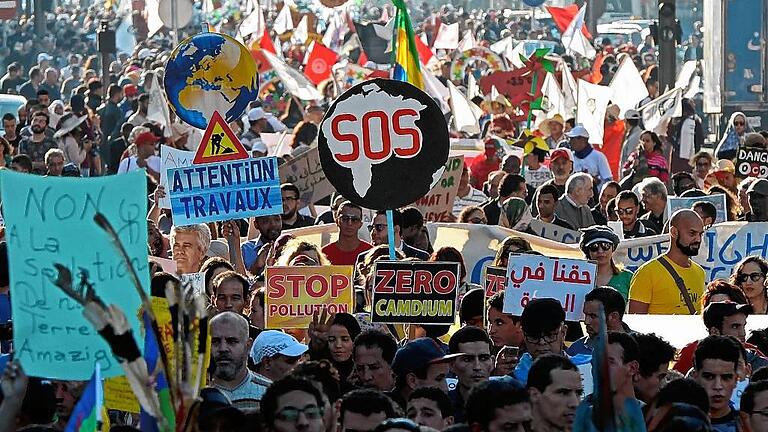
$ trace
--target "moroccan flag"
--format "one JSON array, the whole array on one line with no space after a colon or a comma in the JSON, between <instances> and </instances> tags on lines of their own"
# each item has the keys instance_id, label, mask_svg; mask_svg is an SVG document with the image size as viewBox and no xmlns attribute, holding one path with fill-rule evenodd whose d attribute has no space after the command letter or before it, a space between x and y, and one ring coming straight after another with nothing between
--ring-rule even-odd
<instances>
[{"instance_id":1,"label":"moroccan flag","mask_svg":"<svg viewBox=\"0 0 768 432\"><path fill-rule=\"evenodd\" d=\"M428 66L431 60L435 59L435 54L431 49L420 37L416 37L415 40L416 47L422 64Z\"/></svg>"},{"instance_id":2,"label":"moroccan flag","mask_svg":"<svg viewBox=\"0 0 768 432\"><path fill-rule=\"evenodd\" d=\"M66 426L65 432L95 432L100 429L98 424L102 422L103 390L101 376L100 365L97 361L94 372L84 391L76 405Z\"/></svg>"},{"instance_id":3,"label":"moroccan flag","mask_svg":"<svg viewBox=\"0 0 768 432\"><path fill-rule=\"evenodd\" d=\"M575 3L566 7L562 7L546 6L547 9L560 32L563 33L579 12L579 7ZM593 38L585 25L582 29L583 35L589 39Z\"/></svg>"},{"instance_id":4,"label":"moroccan flag","mask_svg":"<svg viewBox=\"0 0 768 432\"><path fill-rule=\"evenodd\" d=\"M144 358L146 362L148 372L150 376L155 376L156 393L157 393L163 418L161 419L156 419L142 409L140 415L140 423L142 432L171 432L175 430L175 413L168 382L160 351L162 349L159 344L157 336L154 331L149 315L145 312L143 316L145 332Z\"/></svg>"},{"instance_id":5,"label":"moroccan flag","mask_svg":"<svg viewBox=\"0 0 768 432\"><path fill-rule=\"evenodd\" d=\"M425 88L420 68L419 57L412 25L404 0L392 0L397 10L395 17L393 39L392 37L393 65L393 79L407 82L423 90Z\"/></svg>"},{"instance_id":6,"label":"moroccan flag","mask_svg":"<svg viewBox=\"0 0 768 432\"><path fill-rule=\"evenodd\" d=\"M313 42L304 69L304 74L316 85L317 85L329 78L332 72L332 67L336 62L338 58L337 54L332 50L317 42Z\"/></svg>"}]
</instances>

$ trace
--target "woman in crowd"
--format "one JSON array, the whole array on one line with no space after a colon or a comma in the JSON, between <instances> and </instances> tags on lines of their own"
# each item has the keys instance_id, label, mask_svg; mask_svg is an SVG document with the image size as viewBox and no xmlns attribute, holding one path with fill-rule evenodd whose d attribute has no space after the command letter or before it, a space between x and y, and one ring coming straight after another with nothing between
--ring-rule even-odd
<instances>
[{"instance_id":1,"label":"woman in crowd","mask_svg":"<svg viewBox=\"0 0 768 432\"><path fill-rule=\"evenodd\" d=\"M662 142L656 133L652 131L646 130L641 133L640 138L640 142L636 150L630 154L629 158L623 168L625 177L634 169L634 181L636 182L648 177L656 177L666 183L669 179L669 173L668 162L664 155Z\"/></svg>"},{"instance_id":2,"label":"woman in crowd","mask_svg":"<svg viewBox=\"0 0 768 432\"><path fill-rule=\"evenodd\" d=\"M704 191L706 178L710 171L713 165L713 156L709 153L705 151L701 151L694 155L689 164L693 167L692 173L696 182L696 187Z\"/></svg>"},{"instance_id":3,"label":"woman in crowd","mask_svg":"<svg viewBox=\"0 0 768 432\"><path fill-rule=\"evenodd\" d=\"M523 199L516 197L511 197L504 201L501 206L501 211L499 219L499 225L503 227L519 231L525 231L532 220L532 215L529 207Z\"/></svg>"},{"instance_id":4,"label":"woman in crowd","mask_svg":"<svg viewBox=\"0 0 768 432\"><path fill-rule=\"evenodd\" d=\"M586 258L597 262L596 286L609 286L614 288L628 301L629 288L632 277L632 272L623 269L616 264L613 258L613 255L619 243L619 239L612 229L605 226L595 225L583 230L580 242L580 247Z\"/></svg>"},{"instance_id":5,"label":"woman in crowd","mask_svg":"<svg viewBox=\"0 0 768 432\"><path fill-rule=\"evenodd\" d=\"M354 367L353 354L353 341L362 332L357 320L353 315L346 313L337 313L329 318L324 322L325 312L321 315L316 314L309 326L308 333L310 340L310 356L313 360L328 359L339 372L342 383L346 383Z\"/></svg>"},{"instance_id":6,"label":"woman in crowd","mask_svg":"<svg viewBox=\"0 0 768 432\"><path fill-rule=\"evenodd\" d=\"M737 285L726 283L725 280L717 279L707 285L706 289L701 298L702 311L708 305L713 302L718 302L729 301L741 304L747 304L747 299L744 292Z\"/></svg>"},{"instance_id":7,"label":"woman in crowd","mask_svg":"<svg viewBox=\"0 0 768 432\"><path fill-rule=\"evenodd\" d=\"M510 236L505 238L499 246L495 258L490 266L497 267L507 268L510 253L524 253L532 251L532 247L528 241L518 236Z\"/></svg>"},{"instance_id":8,"label":"woman in crowd","mask_svg":"<svg viewBox=\"0 0 768 432\"><path fill-rule=\"evenodd\" d=\"M758 314L764 314L768 313L768 292L766 289L766 276L768 273L768 261L756 255L745 258L737 264L731 276L731 283L737 286L742 290L746 297L746 301L753 307L753 313Z\"/></svg>"},{"instance_id":9,"label":"woman in crowd","mask_svg":"<svg viewBox=\"0 0 768 432\"><path fill-rule=\"evenodd\" d=\"M302 255L308 258L308 262L302 262L306 265L323 266L327 266L331 265L324 253L315 244L298 239L292 239L286 243L282 252L276 263L276 266L290 266L296 257Z\"/></svg>"},{"instance_id":10,"label":"woman in crowd","mask_svg":"<svg viewBox=\"0 0 768 432\"><path fill-rule=\"evenodd\" d=\"M732 114L729 121L722 139L715 150L715 156L719 159L735 159L740 145L744 143L745 136L747 132L753 132L752 128L747 125L746 117L744 113L737 111Z\"/></svg>"},{"instance_id":11,"label":"woman in crowd","mask_svg":"<svg viewBox=\"0 0 768 432\"><path fill-rule=\"evenodd\" d=\"M204 280L206 293L209 299L213 294L212 281L214 277L226 271L236 271L230 262L220 257L210 257L202 264L200 272L204 274Z\"/></svg>"},{"instance_id":12,"label":"woman in crowd","mask_svg":"<svg viewBox=\"0 0 768 432\"><path fill-rule=\"evenodd\" d=\"M459 215L459 223L480 224L487 224L487 218L486 218L483 210L478 206L468 206L463 209Z\"/></svg>"}]
</instances>

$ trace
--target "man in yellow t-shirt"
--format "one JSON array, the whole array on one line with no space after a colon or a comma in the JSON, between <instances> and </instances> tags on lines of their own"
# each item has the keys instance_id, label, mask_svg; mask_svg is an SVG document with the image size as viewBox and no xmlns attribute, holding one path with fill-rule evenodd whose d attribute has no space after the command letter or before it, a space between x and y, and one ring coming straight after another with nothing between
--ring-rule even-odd
<instances>
[{"instance_id":1,"label":"man in yellow t-shirt","mask_svg":"<svg viewBox=\"0 0 768 432\"><path fill-rule=\"evenodd\" d=\"M702 267L689 258L697 255L701 244L704 224L698 214L691 210L684 209L675 212L670 220L670 247L667 253L641 266L634 274L630 285L629 300L629 313L644 314L690 314L688 306L670 271L664 266L661 260L665 260L683 281L696 313L700 312L700 300L705 288L705 272Z\"/></svg>"}]
</instances>

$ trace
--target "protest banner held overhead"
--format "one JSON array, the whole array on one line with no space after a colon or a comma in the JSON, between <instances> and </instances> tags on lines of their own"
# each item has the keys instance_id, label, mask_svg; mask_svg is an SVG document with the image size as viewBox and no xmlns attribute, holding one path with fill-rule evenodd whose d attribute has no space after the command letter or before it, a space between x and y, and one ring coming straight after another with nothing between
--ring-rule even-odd
<instances>
[{"instance_id":1,"label":"protest banner held overhead","mask_svg":"<svg viewBox=\"0 0 768 432\"><path fill-rule=\"evenodd\" d=\"M214 112L212 120L196 153L191 166L168 169L168 185L174 224L178 226L282 213L282 197L280 191L280 181L276 157L258 158L249 158L248 153L217 112Z\"/></svg>"},{"instance_id":2,"label":"protest banner held overhead","mask_svg":"<svg viewBox=\"0 0 768 432\"><path fill-rule=\"evenodd\" d=\"M562 258L554 258L532 255L511 255L509 261L503 311L509 314L520 315L529 301L535 298L554 298L559 300L566 314L566 320L579 321L582 317L582 308L585 295L595 287L597 264L592 262Z\"/></svg>"},{"instance_id":3,"label":"protest banner held overhead","mask_svg":"<svg viewBox=\"0 0 768 432\"><path fill-rule=\"evenodd\" d=\"M95 362L100 362L104 378L122 375L123 371L104 340L83 316L82 307L54 284L58 276L55 264L61 264L71 271L73 289L84 290L89 283L106 304L113 304L123 309L136 339L141 335L137 314L141 303L127 266L131 265L139 276L142 289L147 292L149 286L147 250L146 195L146 175L141 171L115 176L90 179L43 177L2 170L0 174L0 189L3 199L9 267L21 270L10 272L11 305L13 314L14 359L19 360L28 375L67 380L88 380ZM114 247L107 235L99 229L94 221L95 213L100 213L114 226L131 262L127 264Z\"/></svg>"},{"instance_id":4,"label":"protest banner held overhead","mask_svg":"<svg viewBox=\"0 0 768 432\"><path fill-rule=\"evenodd\" d=\"M353 313L354 305L353 266L295 266L293 267L267 267L265 276L266 288L264 309L265 317L265 328L270 329L295 328L305 329L312 320L313 314L326 312L330 314L341 313Z\"/></svg>"},{"instance_id":5,"label":"protest banner held overhead","mask_svg":"<svg viewBox=\"0 0 768 432\"><path fill-rule=\"evenodd\" d=\"M301 154L297 157L279 166L280 177L281 183L291 183L297 186L300 192L300 208L305 207L318 201L328 196L334 192L334 188L327 179L323 171L317 148L315 147Z\"/></svg>"},{"instance_id":6,"label":"protest banner held overhead","mask_svg":"<svg viewBox=\"0 0 768 432\"><path fill-rule=\"evenodd\" d=\"M458 156L451 156L446 164L446 168L437 184L427 194L417 201L413 203L413 206L419 209L423 215L426 221L447 221L452 212L454 201L457 194L459 183L462 173L464 157L460 155Z\"/></svg>"},{"instance_id":7,"label":"protest banner held overhead","mask_svg":"<svg viewBox=\"0 0 768 432\"><path fill-rule=\"evenodd\" d=\"M413 203L432 189L442 176L449 153L449 141L448 130L443 113L431 97L411 84L404 82L378 78L355 85L335 100L327 112L320 127L318 145L323 170L331 184L346 198L362 207L378 210L394 209Z\"/></svg>"},{"instance_id":8,"label":"protest banner held overhead","mask_svg":"<svg viewBox=\"0 0 768 432\"><path fill-rule=\"evenodd\" d=\"M673 213L681 209L691 209L696 202L702 201L712 203L717 210L715 223L719 223L727 221L727 217L726 198L724 194L716 194L699 197L677 197L669 196L667 200L667 219L669 219Z\"/></svg>"},{"instance_id":9,"label":"protest banner held overhead","mask_svg":"<svg viewBox=\"0 0 768 432\"><path fill-rule=\"evenodd\" d=\"M768 150L759 148L748 148L742 147L738 149L736 165L736 174L742 177L747 177L768 178Z\"/></svg>"},{"instance_id":10,"label":"protest banner held overhead","mask_svg":"<svg viewBox=\"0 0 768 432\"><path fill-rule=\"evenodd\" d=\"M453 323L456 310L459 280L459 264L446 262L402 262L378 261L374 268L374 283L372 295L371 321L377 323L449 324Z\"/></svg>"}]
</instances>

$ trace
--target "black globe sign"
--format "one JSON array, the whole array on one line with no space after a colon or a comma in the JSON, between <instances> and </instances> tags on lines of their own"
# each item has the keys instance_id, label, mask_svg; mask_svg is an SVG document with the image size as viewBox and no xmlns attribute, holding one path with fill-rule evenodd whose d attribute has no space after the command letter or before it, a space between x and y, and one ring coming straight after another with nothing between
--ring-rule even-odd
<instances>
[{"instance_id":1,"label":"black globe sign","mask_svg":"<svg viewBox=\"0 0 768 432\"><path fill-rule=\"evenodd\" d=\"M318 146L321 163L326 177L343 197L363 207L376 210L395 209L412 203L428 193L439 180L445 168L450 148L448 128L441 109L431 97L416 87L406 82L378 78L357 84L336 99L327 112L320 126Z\"/></svg>"}]
</instances>

